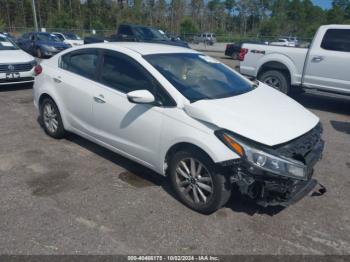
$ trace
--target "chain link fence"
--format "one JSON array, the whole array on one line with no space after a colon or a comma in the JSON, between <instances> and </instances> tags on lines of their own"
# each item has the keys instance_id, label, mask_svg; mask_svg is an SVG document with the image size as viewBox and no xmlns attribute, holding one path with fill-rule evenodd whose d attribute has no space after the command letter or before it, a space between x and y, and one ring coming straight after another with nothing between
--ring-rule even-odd
<instances>
[{"instance_id":1,"label":"chain link fence","mask_svg":"<svg viewBox=\"0 0 350 262\"><path fill-rule=\"evenodd\" d=\"M227 33L225 34L216 34L216 41L213 45L218 45L223 46L228 43L238 43L246 41L262 42L269 43L277 40L280 38L288 38L288 36L279 36L257 35L242 35L235 33ZM72 28L68 29L64 28L41 28L40 31L52 33L53 32L66 32L75 33L83 39L87 36L95 35L102 36L109 36L116 33L116 29L110 29L100 30L88 29ZM171 37L179 38L193 45L199 44L198 43L198 37L201 34L184 34L170 33L166 33ZM7 31L16 37L20 37L23 33L35 31L35 29L31 27L17 27L8 29ZM298 38L299 46L303 47L307 47L312 40L313 39L307 38ZM206 44L204 43L199 43L200 44ZM222 49L222 47L219 48Z\"/></svg>"}]
</instances>

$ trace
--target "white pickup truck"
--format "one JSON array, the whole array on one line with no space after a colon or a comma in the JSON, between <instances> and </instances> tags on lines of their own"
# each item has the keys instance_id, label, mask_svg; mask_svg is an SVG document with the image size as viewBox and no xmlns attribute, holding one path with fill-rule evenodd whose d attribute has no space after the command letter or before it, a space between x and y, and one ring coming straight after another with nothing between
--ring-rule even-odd
<instances>
[{"instance_id":1,"label":"white pickup truck","mask_svg":"<svg viewBox=\"0 0 350 262\"><path fill-rule=\"evenodd\" d=\"M284 93L288 93L291 89L302 88L316 89L322 91L344 94L350 96L350 25L326 25L319 28L309 48L285 47L254 44L244 44L240 51L239 57L240 61L240 72L244 75L257 79L279 90Z\"/></svg>"}]
</instances>

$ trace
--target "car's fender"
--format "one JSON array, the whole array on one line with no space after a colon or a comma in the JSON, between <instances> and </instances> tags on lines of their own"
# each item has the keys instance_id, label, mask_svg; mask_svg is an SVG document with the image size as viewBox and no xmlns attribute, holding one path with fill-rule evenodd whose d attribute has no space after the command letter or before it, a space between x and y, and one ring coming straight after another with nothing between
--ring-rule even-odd
<instances>
[{"instance_id":1,"label":"car's fender","mask_svg":"<svg viewBox=\"0 0 350 262\"><path fill-rule=\"evenodd\" d=\"M298 74L298 70L297 67L293 61L293 59L286 54L275 53L271 53L261 57L258 61L256 69L255 74L257 77L263 66L270 62L275 62L279 63L283 65L288 69L291 79L291 84L293 85L301 82L301 74Z\"/></svg>"},{"instance_id":2,"label":"car's fender","mask_svg":"<svg viewBox=\"0 0 350 262\"><path fill-rule=\"evenodd\" d=\"M231 150L221 141L215 136L214 131L219 128L214 125L202 121L196 120L185 113L182 109L178 108L168 115L165 112L164 116L161 140L159 154L159 160L156 171L161 174L165 175L164 169L167 159L169 151L175 146L179 144L185 144L192 145L199 148L207 154L212 159L214 163L217 163L239 158L239 156Z\"/></svg>"}]
</instances>

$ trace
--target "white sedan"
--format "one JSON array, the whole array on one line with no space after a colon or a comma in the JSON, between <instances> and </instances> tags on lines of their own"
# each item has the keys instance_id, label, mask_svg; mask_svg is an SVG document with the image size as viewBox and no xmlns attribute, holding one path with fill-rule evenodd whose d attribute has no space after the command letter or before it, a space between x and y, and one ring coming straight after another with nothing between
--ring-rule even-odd
<instances>
[{"instance_id":1,"label":"white sedan","mask_svg":"<svg viewBox=\"0 0 350 262\"><path fill-rule=\"evenodd\" d=\"M80 37L73 33L63 33L55 32L51 34L54 35L63 42L67 44L72 47L75 46L83 45L84 43L84 42Z\"/></svg>"},{"instance_id":2,"label":"white sedan","mask_svg":"<svg viewBox=\"0 0 350 262\"><path fill-rule=\"evenodd\" d=\"M0 34L0 85L6 85L22 83L29 83L34 82L34 67L36 64L35 58L22 50L14 43L5 36L7 35Z\"/></svg>"},{"instance_id":3,"label":"white sedan","mask_svg":"<svg viewBox=\"0 0 350 262\"><path fill-rule=\"evenodd\" d=\"M217 60L190 49L166 45L145 43L100 43L66 50L37 66L34 88L34 101L45 131L51 137L62 138L66 131L70 131L150 168L161 175L168 176L179 199L190 208L203 213L212 213L228 201L234 182L241 192L255 199L261 205L289 205L308 193L317 183L312 177L313 167L320 157L323 149L322 130L317 117L287 96L264 84L251 82Z\"/></svg>"}]
</instances>

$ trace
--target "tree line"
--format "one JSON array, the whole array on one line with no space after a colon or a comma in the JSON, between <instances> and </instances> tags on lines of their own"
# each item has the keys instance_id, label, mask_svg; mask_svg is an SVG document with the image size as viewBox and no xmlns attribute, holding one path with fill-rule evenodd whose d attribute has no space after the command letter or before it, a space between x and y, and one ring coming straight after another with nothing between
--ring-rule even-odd
<instances>
[{"instance_id":1,"label":"tree line","mask_svg":"<svg viewBox=\"0 0 350 262\"><path fill-rule=\"evenodd\" d=\"M105 30L114 31L119 23L133 23L153 26L175 34L194 34L206 31L214 32L218 35L261 36L294 35L304 38L311 38L315 31L320 25L333 23L344 24L350 24L350 0L332 0L332 7L327 11L316 5L310 0L176 0L35 0L39 27L66 29ZM17 31L21 28L32 28L34 23L32 8L32 0L0 0L0 30Z\"/></svg>"}]
</instances>

